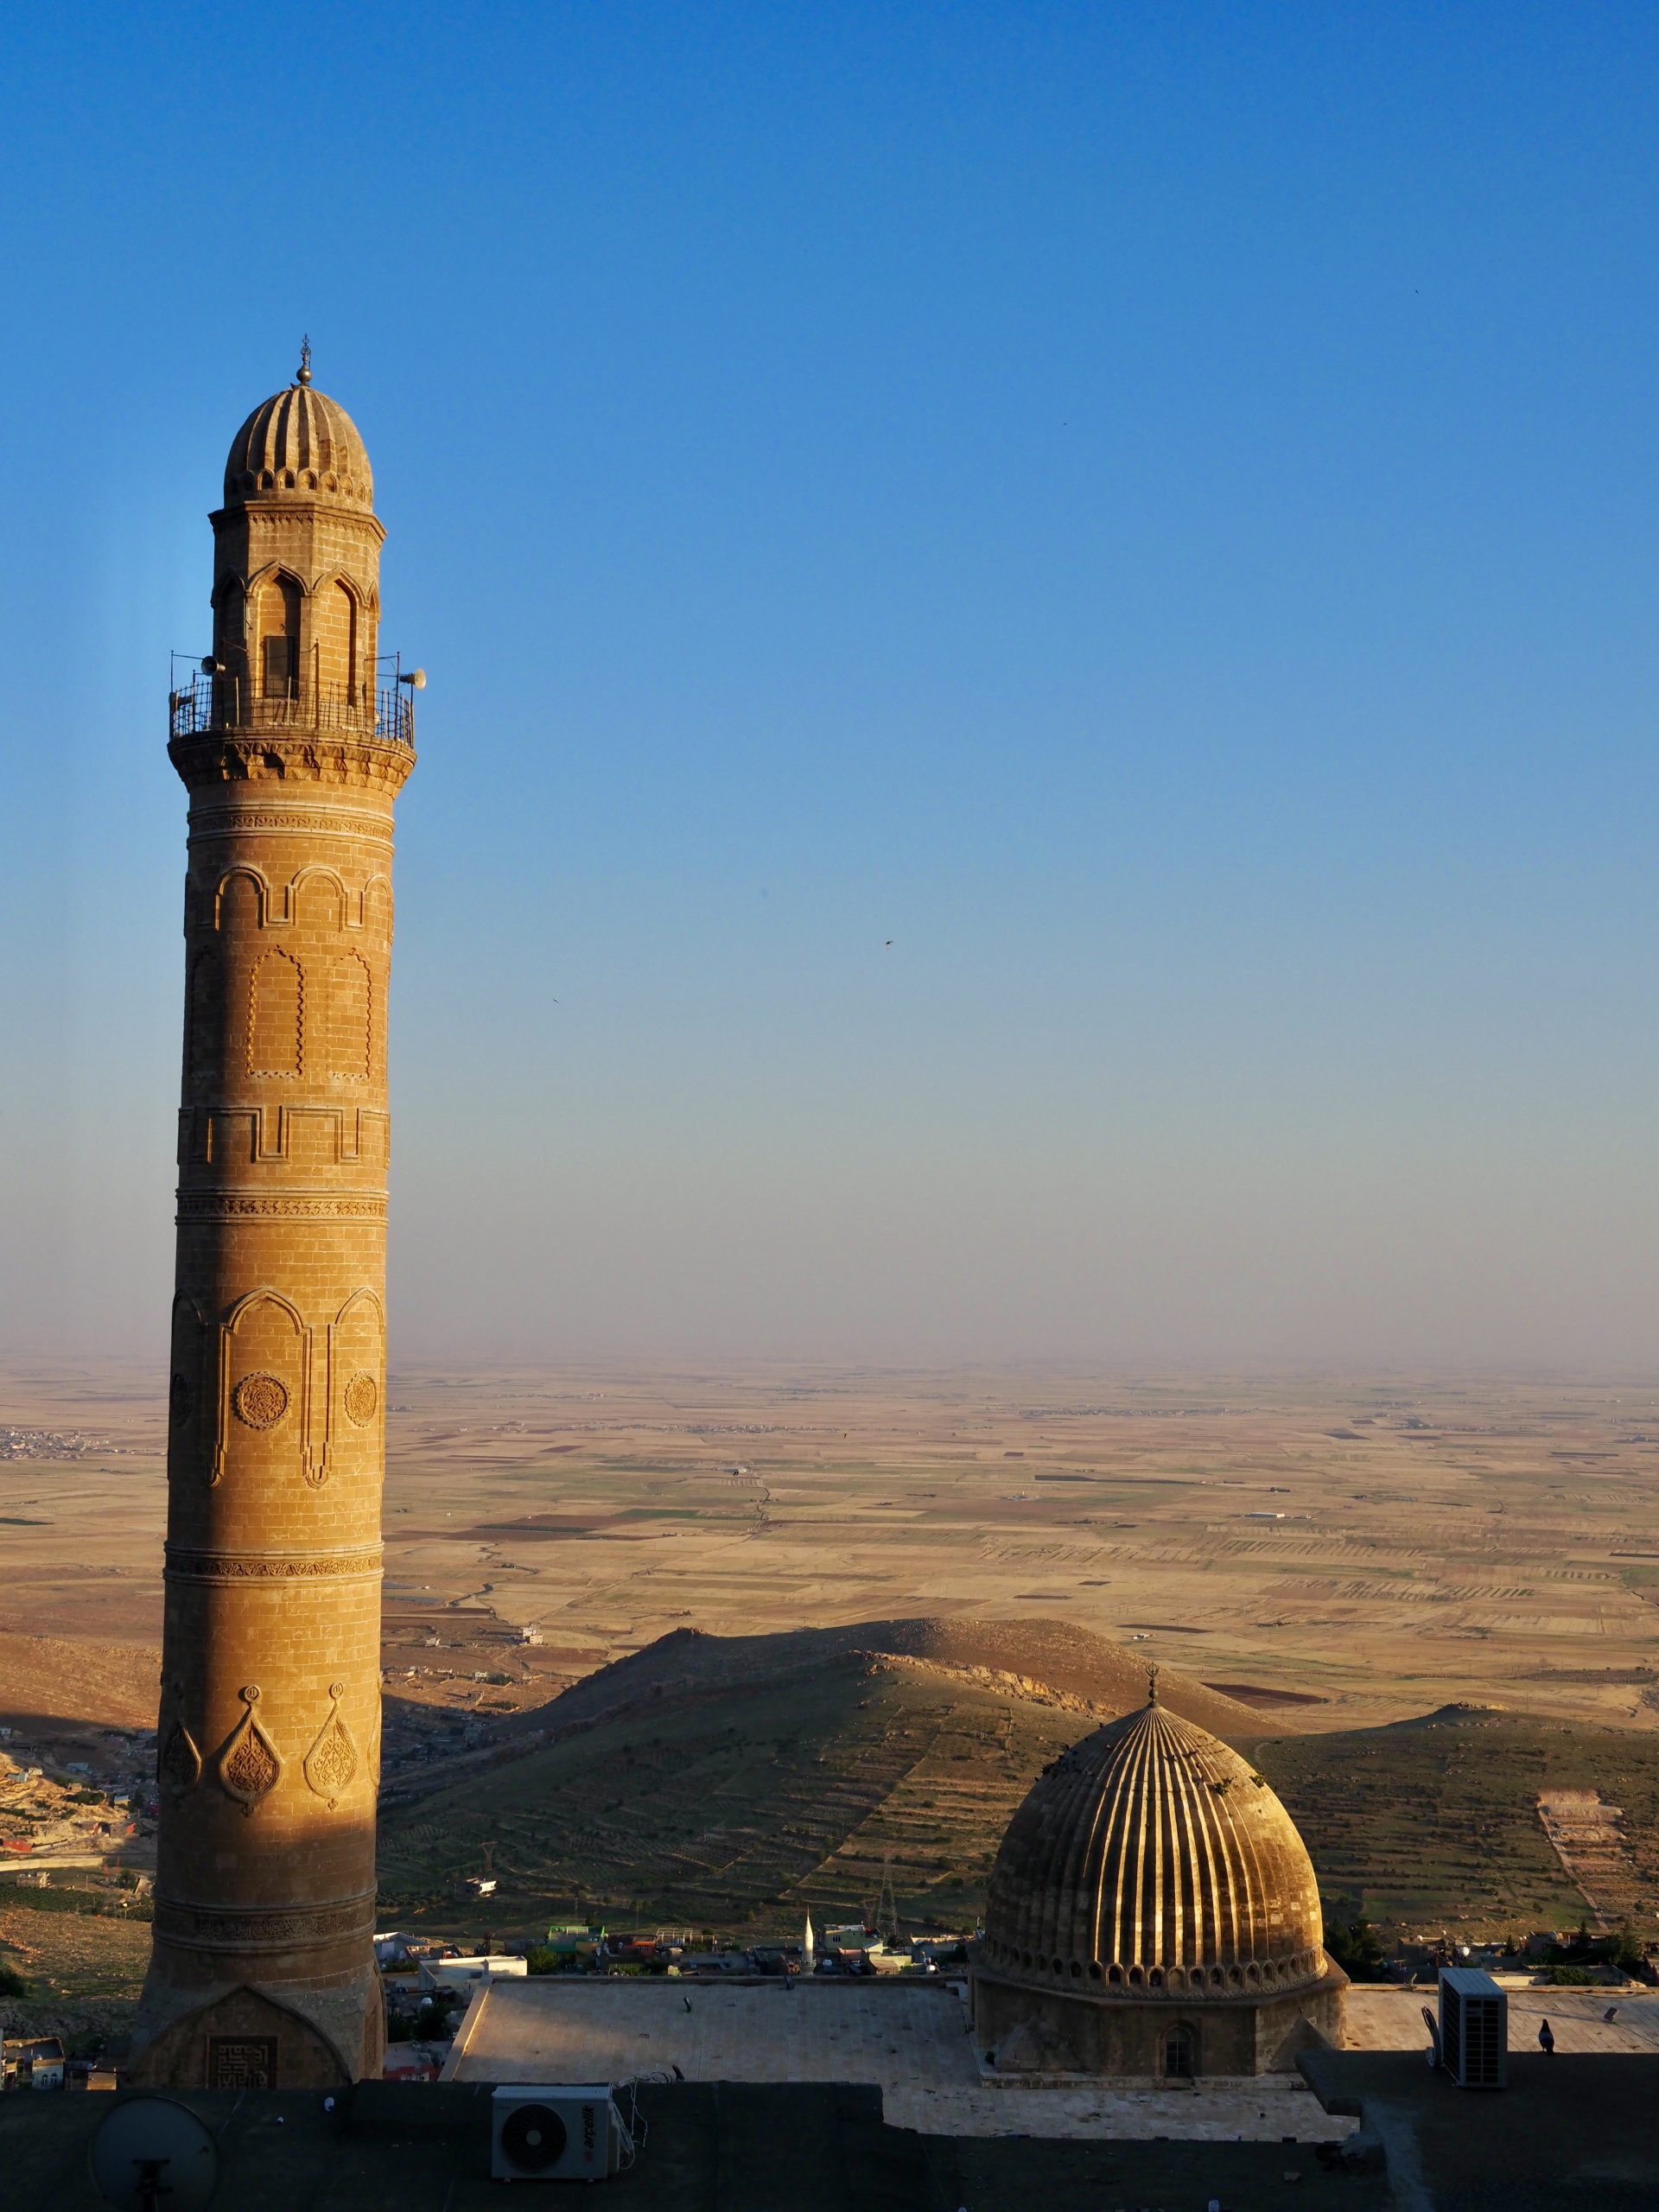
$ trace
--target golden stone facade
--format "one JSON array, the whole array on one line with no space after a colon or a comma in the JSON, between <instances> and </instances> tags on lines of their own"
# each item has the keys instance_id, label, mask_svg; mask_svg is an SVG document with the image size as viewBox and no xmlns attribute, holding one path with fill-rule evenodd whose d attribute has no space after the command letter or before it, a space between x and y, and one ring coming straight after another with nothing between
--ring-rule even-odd
<instances>
[{"instance_id":1,"label":"golden stone facade","mask_svg":"<svg viewBox=\"0 0 1659 2212\"><path fill-rule=\"evenodd\" d=\"M1342 2042L1345 1976L1326 1956L1315 1870L1292 1820L1263 1777L1225 1744L1155 1702L1155 1688L1147 1706L1069 1749L1038 1780L1010 1823L991 1876L982 1938L971 1970L976 2031L1000 2070L1028 2075L1247 2075L1287 2066L1298 2048Z\"/></svg>"},{"instance_id":2,"label":"golden stone facade","mask_svg":"<svg viewBox=\"0 0 1659 2212\"><path fill-rule=\"evenodd\" d=\"M294 385L256 409L233 442L214 529L213 655L172 701L170 756L189 792L189 857L185 891L186 991L170 1394L166 1599L158 1751L162 1810L153 1952L135 2038L134 2078L176 2087L331 2086L379 2072L384 2017L373 1959L375 1816L379 1757L380 1548L385 1383L385 1249L389 1131L386 1061L394 799L413 765L411 702L396 677L377 683L379 524L366 452L345 412L312 389L307 365Z\"/></svg>"}]
</instances>

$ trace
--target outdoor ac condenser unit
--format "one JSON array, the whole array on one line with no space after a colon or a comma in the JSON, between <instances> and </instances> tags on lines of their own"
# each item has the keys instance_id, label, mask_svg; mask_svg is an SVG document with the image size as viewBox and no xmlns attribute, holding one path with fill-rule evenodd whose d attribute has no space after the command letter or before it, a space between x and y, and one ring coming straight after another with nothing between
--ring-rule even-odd
<instances>
[{"instance_id":1,"label":"outdoor ac condenser unit","mask_svg":"<svg viewBox=\"0 0 1659 2212\"><path fill-rule=\"evenodd\" d=\"M1507 1995L1487 1974L1474 1969L1442 1969L1439 1985L1441 2062L1460 2088L1501 2089L1507 2086Z\"/></svg>"},{"instance_id":2,"label":"outdoor ac condenser unit","mask_svg":"<svg viewBox=\"0 0 1659 2212\"><path fill-rule=\"evenodd\" d=\"M608 2086L531 2085L497 2086L492 2099L492 2177L507 2181L599 2180L616 2172L632 2149Z\"/></svg>"}]
</instances>

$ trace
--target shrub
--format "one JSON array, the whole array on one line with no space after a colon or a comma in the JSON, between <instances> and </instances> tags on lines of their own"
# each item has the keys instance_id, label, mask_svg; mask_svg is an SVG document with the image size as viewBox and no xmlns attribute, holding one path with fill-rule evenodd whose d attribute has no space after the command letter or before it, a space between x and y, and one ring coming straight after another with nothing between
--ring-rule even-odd
<instances>
[{"instance_id":1,"label":"shrub","mask_svg":"<svg viewBox=\"0 0 1659 2212\"><path fill-rule=\"evenodd\" d=\"M1387 1955L1371 1924L1362 1916L1348 1922L1327 1922L1325 1930L1325 1948L1331 1959L1356 1982L1377 1982L1387 1979Z\"/></svg>"}]
</instances>

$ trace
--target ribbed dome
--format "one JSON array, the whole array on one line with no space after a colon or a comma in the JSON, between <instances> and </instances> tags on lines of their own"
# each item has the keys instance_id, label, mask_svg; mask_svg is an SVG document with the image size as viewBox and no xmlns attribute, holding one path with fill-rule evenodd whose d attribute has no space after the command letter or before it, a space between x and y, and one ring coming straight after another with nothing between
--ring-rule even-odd
<instances>
[{"instance_id":1,"label":"ribbed dome","mask_svg":"<svg viewBox=\"0 0 1659 2212\"><path fill-rule=\"evenodd\" d=\"M368 511L372 505L372 480L366 449L352 420L336 403L310 387L308 367L302 367L296 382L264 401L245 421L232 442L225 468L225 499L227 505L249 497L316 497Z\"/></svg>"},{"instance_id":2,"label":"ribbed dome","mask_svg":"<svg viewBox=\"0 0 1659 2212\"><path fill-rule=\"evenodd\" d=\"M1037 1781L1008 1826L991 1878L980 1963L996 1977L1091 1997L1227 1996L1306 1987L1327 1970L1315 1872L1295 1827L1271 1789L1243 1758L1215 1738L1153 1702L1068 1750Z\"/></svg>"}]
</instances>

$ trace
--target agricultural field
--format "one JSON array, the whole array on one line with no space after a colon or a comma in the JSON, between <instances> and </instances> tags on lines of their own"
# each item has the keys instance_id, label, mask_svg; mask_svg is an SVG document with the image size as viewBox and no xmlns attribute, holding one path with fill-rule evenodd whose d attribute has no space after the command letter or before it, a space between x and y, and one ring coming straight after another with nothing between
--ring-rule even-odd
<instances>
[{"instance_id":1,"label":"agricultural field","mask_svg":"<svg viewBox=\"0 0 1659 2212\"><path fill-rule=\"evenodd\" d=\"M1659 1713L1659 1387L1646 1379L1206 1376L1060 1372L880 1374L792 1367L719 1374L594 1367L488 1370L397 1367L390 1376L386 1510L385 1878L389 1910L479 1925L455 1891L493 1840L501 1926L569 1913L579 1895L618 1913L748 1929L867 1901L887 1863L915 1916L947 1922L972 1913L1007 1810L1056 1746L1142 1694L1145 1665L1217 1703L1206 1726L1251 1744L1302 1825L1332 1896L1390 1925L1476 1929L1576 1923L1586 1903L1537 1815L1546 1788L1612 1805L1592 1881L1612 1881L1616 1911L1653 1910L1651 1744ZM0 1373L0 1723L13 1756L79 1757L111 1787L154 1715L165 1507L159 1370L94 1363ZM658 1710L632 1702L631 1667Z\"/></svg>"},{"instance_id":2,"label":"agricultural field","mask_svg":"<svg viewBox=\"0 0 1659 2212\"><path fill-rule=\"evenodd\" d=\"M400 1784L387 1796L381 1836L385 1909L406 1921L506 1927L585 1912L745 1935L798 1934L804 1915L845 1920L874 1902L887 1871L906 1922L944 1929L973 1924L1001 1830L1037 1772L1071 1741L1146 1695L1144 1673L1116 1647L1054 1626L901 1621L733 1640L677 1633L577 1687L512 1733L482 1786L473 1774L447 1788ZM1211 1728L1256 1725L1249 1710L1173 1674L1160 1685L1166 1703ZM466 1900L462 1883L488 1868L499 1888L485 1904Z\"/></svg>"}]
</instances>

